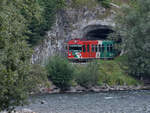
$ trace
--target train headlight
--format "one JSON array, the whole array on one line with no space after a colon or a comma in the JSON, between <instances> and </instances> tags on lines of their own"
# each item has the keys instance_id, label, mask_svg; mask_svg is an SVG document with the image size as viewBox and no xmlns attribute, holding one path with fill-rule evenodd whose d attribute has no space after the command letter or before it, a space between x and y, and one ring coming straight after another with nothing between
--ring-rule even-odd
<instances>
[{"instance_id":1,"label":"train headlight","mask_svg":"<svg viewBox=\"0 0 150 113\"><path fill-rule=\"evenodd\" d=\"M69 55L70 56L71 56L70 52Z\"/></svg>"},{"instance_id":2,"label":"train headlight","mask_svg":"<svg viewBox=\"0 0 150 113\"><path fill-rule=\"evenodd\" d=\"M79 54L80 56L81 58L81 53Z\"/></svg>"}]
</instances>

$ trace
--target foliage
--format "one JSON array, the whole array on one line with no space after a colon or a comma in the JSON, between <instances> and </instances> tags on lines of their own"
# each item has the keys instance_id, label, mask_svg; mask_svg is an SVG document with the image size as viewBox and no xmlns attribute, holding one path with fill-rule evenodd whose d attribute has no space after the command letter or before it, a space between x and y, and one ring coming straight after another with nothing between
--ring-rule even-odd
<instances>
[{"instance_id":1,"label":"foliage","mask_svg":"<svg viewBox=\"0 0 150 113\"><path fill-rule=\"evenodd\" d=\"M85 87L90 87L96 85L97 85L97 84L99 73L98 69L99 67L97 63L98 62L92 62L87 65L85 66L77 66L76 69L75 75L76 73L76 78L75 78L77 83L82 86Z\"/></svg>"},{"instance_id":2,"label":"foliage","mask_svg":"<svg viewBox=\"0 0 150 113\"><path fill-rule=\"evenodd\" d=\"M28 38L25 34L28 30L27 31L28 22L33 18L31 17L38 18L36 14L36 8L34 7L37 3L33 0L11 0L13 1L7 0L1 0L0 3L0 55L0 111L5 110L12 110L15 106L24 104L24 101L29 93L29 89L33 87L33 85L37 83L34 80L34 83L31 75L30 77L30 60L32 52L32 51L29 47L26 42L27 37ZM31 81L33 82L32 84L31 86Z\"/></svg>"},{"instance_id":3,"label":"foliage","mask_svg":"<svg viewBox=\"0 0 150 113\"><path fill-rule=\"evenodd\" d=\"M48 76L53 83L55 85L61 89L63 91L67 89L68 89L71 84L72 78L73 80L73 75L74 71L72 66L66 59L61 57L62 56L53 56L55 57L51 57L46 65L47 73L48 71Z\"/></svg>"},{"instance_id":4,"label":"foliage","mask_svg":"<svg viewBox=\"0 0 150 113\"><path fill-rule=\"evenodd\" d=\"M121 34L122 42L122 47L125 52L127 56L127 61L128 71L131 75L141 77L139 76L146 77L144 76L150 77L150 42L149 38L150 34L150 11L150 1L148 0L137 0L136 5L134 1L134 5L132 7L126 6L125 5L122 9L122 12L118 15L116 25L117 25L116 30L118 34Z\"/></svg>"},{"instance_id":5,"label":"foliage","mask_svg":"<svg viewBox=\"0 0 150 113\"><path fill-rule=\"evenodd\" d=\"M98 80L98 84L100 85L107 84L111 86L120 85L137 85L140 83L137 81L136 80L125 73L124 69L127 68L127 67L123 65L124 63L125 58L126 60L126 56L122 56L120 57L119 57L113 60L109 61L105 61L103 60L99 61L99 67L100 75Z\"/></svg>"},{"instance_id":6,"label":"foliage","mask_svg":"<svg viewBox=\"0 0 150 113\"><path fill-rule=\"evenodd\" d=\"M95 7L97 3L97 1L95 0L72 0L72 2L71 6L77 8L82 8L84 6L89 7L87 8Z\"/></svg>"},{"instance_id":7,"label":"foliage","mask_svg":"<svg viewBox=\"0 0 150 113\"><path fill-rule=\"evenodd\" d=\"M28 27L30 32L27 33L27 36L29 36L28 42L33 46L37 45L39 43L43 40L45 36L47 31L51 29L52 26L55 21L56 12L60 9L65 6L65 1L63 0L38 0L38 2L40 6L37 6L38 10L37 10L39 13L40 19L34 18L32 18L31 22L30 22Z\"/></svg>"},{"instance_id":8,"label":"foliage","mask_svg":"<svg viewBox=\"0 0 150 113\"><path fill-rule=\"evenodd\" d=\"M31 75L29 76L33 79L30 79L31 83L30 81L30 86L32 86L32 87L28 89L33 92L33 91L37 92L39 89L39 87L46 87L50 85L48 79L47 72L45 68L45 67L42 66L38 64L32 64L31 66L31 70L29 74ZM35 83L36 81L36 85Z\"/></svg>"},{"instance_id":9,"label":"foliage","mask_svg":"<svg viewBox=\"0 0 150 113\"><path fill-rule=\"evenodd\" d=\"M99 1L102 5L102 6L106 8L110 8L110 4L111 0L98 0L98 3Z\"/></svg>"}]
</instances>

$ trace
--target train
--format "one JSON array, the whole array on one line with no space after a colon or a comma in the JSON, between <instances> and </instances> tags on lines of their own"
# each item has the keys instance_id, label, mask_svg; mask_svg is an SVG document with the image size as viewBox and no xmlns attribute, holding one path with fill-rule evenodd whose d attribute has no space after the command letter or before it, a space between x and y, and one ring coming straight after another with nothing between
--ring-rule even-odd
<instances>
[{"instance_id":1,"label":"train","mask_svg":"<svg viewBox=\"0 0 150 113\"><path fill-rule=\"evenodd\" d=\"M113 59L115 57L115 53L114 44L115 42L111 40L85 40L77 39L73 39L69 41L68 41L67 45L68 51L67 49L68 53L68 59L71 60L81 60L98 59Z\"/></svg>"}]
</instances>

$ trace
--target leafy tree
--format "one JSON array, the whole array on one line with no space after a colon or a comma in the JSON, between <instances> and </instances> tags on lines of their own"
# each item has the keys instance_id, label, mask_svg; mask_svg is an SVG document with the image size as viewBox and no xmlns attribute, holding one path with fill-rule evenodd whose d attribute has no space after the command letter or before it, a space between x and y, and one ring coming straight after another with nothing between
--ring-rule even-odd
<instances>
[{"instance_id":1,"label":"leafy tree","mask_svg":"<svg viewBox=\"0 0 150 113\"><path fill-rule=\"evenodd\" d=\"M67 89L68 89L71 84L71 82L73 78L73 68L71 64L70 65L67 59L66 61L66 59L59 56L55 56L51 58L50 58L47 64L46 63L46 67L48 74L48 75L50 79L54 84L55 85L61 89L63 91Z\"/></svg>"},{"instance_id":2,"label":"leafy tree","mask_svg":"<svg viewBox=\"0 0 150 113\"><path fill-rule=\"evenodd\" d=\"M31 7L31 2L33 6L37 4L35 0L11 0L13 1L7 0L1 0L0 3L0 55L0 111L5 110L12 110L15 106L20 105L22 105L29 92L29 91L33 86L33 80L31 75L30 77L30 60L32 51L29 47L26 42L27 37L28 38L25 34L27 31L28 21L30 21L32 17L36 16L34 12L36 8L37 7Z\"/></svg>"},{"instance_id":3,"label":"leafy tree","mask_svg":"<svg viewBox=\"0 0 150 113\"><path fill-rule=\"evenodd\" d=\"M128 57L127 62L128 67L128 72L133 75L136 76L140 77L141 76L145 77L150 77L150 37L150 1L148 0L136 0L138 1L134 2L134 5L130 6L124 6L121 13L118 15L116 25L117 25L116 30L118 34L121 34L122 43L122 47L125 52L124 52L127 56Z\"/></svg>"}]
</instances>

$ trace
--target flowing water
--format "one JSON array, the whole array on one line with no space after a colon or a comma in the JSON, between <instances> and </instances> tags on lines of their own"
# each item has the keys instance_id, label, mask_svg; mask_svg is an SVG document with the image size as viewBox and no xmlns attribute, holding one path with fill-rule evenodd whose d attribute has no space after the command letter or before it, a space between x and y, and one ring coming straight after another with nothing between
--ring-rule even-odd
<instances>
[{"instance_id":1,"label":"flowing water","mask_svg":"<svg viewBox=\"0 0 150 113\"><path fill-rule=\"evenodd\" d=\"M23 107L23 108L27 108L32 110L38 113L150 113L150 90L145 91L141 90L142 91L118 91L112 92L92 93L86 93L70 94L72 93L66 94L47 94L35 95L29 98L30 101L32 103L28 105Z\"/></svg>"}]
</instances>

